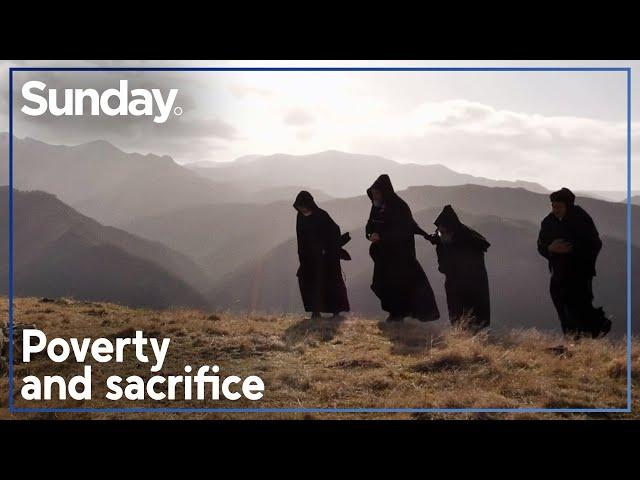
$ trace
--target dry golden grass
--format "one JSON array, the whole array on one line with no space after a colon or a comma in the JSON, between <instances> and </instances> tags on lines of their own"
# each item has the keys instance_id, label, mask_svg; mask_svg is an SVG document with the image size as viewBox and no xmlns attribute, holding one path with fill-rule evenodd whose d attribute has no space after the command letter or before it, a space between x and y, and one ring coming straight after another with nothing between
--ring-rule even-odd
<instances>
[{"instance_id":1,"label":"dry golden grass","mask_svg":"<svg viewBox=\"0 0 640 480\"><path fill-rule=\"evenodd\" d=\"M382 324L364 318L348 317L342 320L309 321L295 316L232 315L224 312L206 312L180 309L161 311L128 308L112 304L65 301L44 303L32 298L15 299L15 321L35 325L50 337L111 337L131 335L137 329L143 330L146 336L171 337L171 342L162 375L183 374L183 366L220 365L222 375L259 375L265 382L265 397L259 401L166 401L112 402L103 398L105 379L111 375L150 377L149 365L136 364L134 357L123 364L93 362L93 400L87 403L70 400L32 403L15 396L16 407L112 407L281 408L624 408L626 404L626 352L624 340L585 340L570 346L565 353L552 349L562 343L562 338L533 330L513 331L508 334L471 336L448 329L441 331L432 325L409 321L399 324ZM137 413L58 413L44 414L8 413L8 379L4 375L0 380L0 418L189 418L314 419L341 418L587 418L585 414L461 413ZM53 364L43 355L28 364L15 363L16 392L22 385L21 379L30 374L71 376L81 373L82 366L74 363ZM639 343L634 340L632 377L636 391L640 378ZM636 397L633 414L595 414L596 418L621 418L638 417L638 401ZM7 298L0 305L6 317Z\"/></svg>"}]
</instances>

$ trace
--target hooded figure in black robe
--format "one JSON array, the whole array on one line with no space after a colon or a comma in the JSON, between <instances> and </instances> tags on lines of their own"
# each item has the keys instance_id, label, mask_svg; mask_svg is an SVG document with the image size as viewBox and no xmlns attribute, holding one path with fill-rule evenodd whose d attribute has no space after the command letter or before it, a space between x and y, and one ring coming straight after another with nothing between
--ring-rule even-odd
<instances>
[{"instance_id":1,"label":"hooded figure in black robe","mask_svg":"<svg viewBox=\"0 0 640 480\"><path fill-rule=\"evenodd\" d=\"M602 245L598 231L590 215L582 208L575 204L575 195L567 188L551 193L552 211L542 222L537 244L538 252L547 259L551 273L550 293L564 333L578 336L587 335L595 338L606 335L611 327L611 321L606 317L602 308L593 308L593 298L592 281L596 273L595 264Z\"/></svg>"},{"instance_id":2,"label":"hooded figure in black robe","mask_svg":"<svg viewBox=\"0 0 640 480\"><path fill-rule=\"evenodd\" d=\"M298 252L300 265L297 274L301 294L305 310L313 313L311 318L319 318L321 312L333 313L336 318L340 312L346 312L350 310L349 302L340 264L340 259L349 259L348 253L341 248L349 239L348 233L341 236L339 227L332 219L327 212L317 206L311 194L306 191L301 191L297 196L293 206L298 211L296 225Z\"/></svg>"},{"instance_id":3,"label":"hooded figure in black robe","mask_svg":"<svg viewBox=\"0 0 640 480\"><path fill-rule=\"evenodd\" d=\"M453 326L458 325L476 331L489 326L490 322L490 306L489 285L484 256L490 244L481 234L462 223L451 206L447 204L434 222L438 229L438 234L427 237L436 247L439 271L445 275L445 288L450 321Z\"/></svg>"},{"instance_id":4,"label":"hooded figure in black robe","mask_svg":"<svg viewBox=\"0 0 640 480\"><path fill-rule=\"evenodd\" d=\"M438 320L440 316L433 291L425 273L416 257L414 235L427 235L413 219L409 206L395 193L388 175L381 175L366 192L373 203L366 227L366 236L371 242L370 255L374 262L373 280L371 288L381 301L382 309L390 313L386 321L400 321L407 316L424 321Z\"/></svg>"}]
</instances>

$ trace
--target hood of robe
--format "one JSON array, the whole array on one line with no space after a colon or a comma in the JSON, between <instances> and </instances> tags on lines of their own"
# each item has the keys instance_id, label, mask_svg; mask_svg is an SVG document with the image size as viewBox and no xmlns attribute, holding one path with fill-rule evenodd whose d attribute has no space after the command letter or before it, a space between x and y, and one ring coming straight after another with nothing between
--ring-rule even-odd
<instances>
[{"instance_id":1,"label":"hood of robe","mask_svg":"<svg viewBox=\"0 0 640 480\"><path fill-rule=\"evenodd\" d=\"M434 222L437 227L443 226L451 230L456 230L461 224L459 218L454 210L450 205L446 205L441 212Z\"/></svg>"},{"instance_id":2,"label":"hood of robe","mask_svg":"<svg viewBox=\"0 0 640 480\"><path fill-rule=\"evenodd\" d=\"M447 235L453 235L458 242L466 243L486 252L491 245L481 234L462 223L451 205L446 205L434 222L437 227L444 226L451 232Z\"/></svg>"},{"instance_id":3,"label":"hood of robe","mask_svg":"<svg viewBox=\"0 0 640 480\"><path fill-rule=\"evenodd\" d=\"M293 204L294 209L298 210L299 207L304 207L309 209L313 211L319 208L315 202L313 196L307 191L300 191L297 196Z\"/></svg>"},{"instance_id":4,"label":"hood of robe","mask_svg":"<svg viewBox=\"0 0 640 480\"><path fill-rule=\"evenodd\" d=\"M376 180L366 191L369 198L373 201L372 189L376 189L382 192L383 197L385 202L386 201L393 199L396 195L389 176L386 174L381 174Z\"/></svg>"},{"instance_id":5,"label":"hood of robe","mask_svg":"<svg viewBox=\"0 0 640 480\"><path fill-rule=\"evenodd\" d=\"M572 191L565 187L550 194L550 200L553 202L561 202L565 203L569 207L574 206L575 200L575 195Z\"/></svg>"}]
</instances>

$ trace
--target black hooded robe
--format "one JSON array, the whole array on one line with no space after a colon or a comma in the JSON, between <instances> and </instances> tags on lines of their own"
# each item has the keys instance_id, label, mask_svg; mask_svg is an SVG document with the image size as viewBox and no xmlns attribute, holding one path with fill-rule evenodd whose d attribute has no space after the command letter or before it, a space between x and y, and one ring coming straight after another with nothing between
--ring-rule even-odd
<instances>
[{"instance_id":1,"label":"black hooded robe","mask_svg":"<svg viewBox=\"0 0 640 480\"><path fill-rule=\"evenodd\" d=\"M366 228L367 239L374 233L379 233L380 240L370 245L370 255L374 262L374 270L371 288L381 302L381 308L394 316L402 317L407 316L424 321L433 321L440 318L439 312L433 291L425 273L416 257L414 234L426 234L415 222L409 207L395 192L388 175L381 175L367 191L369 198L373 200L371 191L374 187L382 192L384 199L384 204L380 206L372 205Z\"/></svg>"},{"instance_id":2,"label":"black hooded robe","mask_svg":"<svg viewBox=\"0 0 640 480\"><path fill-rule=\"evenodd\" d=\"M311 195L305 191L301 191L295 200L294 207L303 206L311 210L312 214L306 217L298 211L296 225L298 252L300 265L297 274L300 290L305 311L321 313L333 313L346 312L350 310L349 302L340 264L340 252L342 246L340 228L331 218L327 212L317 206Z\"/></svg>"},{"instance_id":3,"label":"black hooded robe","mask_svg":"<svg viewBox=\"0 0 640 480\"><path fill-rule=\"evenodd\" d=\"M568 199L566 216L559 220L552 212L542 221L537 244L538 252L547 259L551 273L550 292L564 334L588 334L594 336L599 335L604 324L608 322L602 309L593 307L593 298L592 282L596 272L595 268L596 260L602 246L598 231L590 215L579 206L573 205L572 198ZM552 254L547 249L555 239L563 239L572 244L572 252L564 254Z\"/></svg>"},{"instance_id":4,"label":"black hooded robe","mask_svg":"<svg viewBox=\"0 0 640 480\"><path fill-rule=\"evenodd\" d=\"M482 235L461 222L452 207L447 205L433 223L438 227L445 226L451 234L450 240L445 242L440 237L435 238L438 261L439 271L445 275L445 287L449 317L452 325L459 325L463 319L468 322L467 328L480 329L490 326L490 301L488 277L484 259L484 255L491 244Z\"/></svg>"}]
</instances>

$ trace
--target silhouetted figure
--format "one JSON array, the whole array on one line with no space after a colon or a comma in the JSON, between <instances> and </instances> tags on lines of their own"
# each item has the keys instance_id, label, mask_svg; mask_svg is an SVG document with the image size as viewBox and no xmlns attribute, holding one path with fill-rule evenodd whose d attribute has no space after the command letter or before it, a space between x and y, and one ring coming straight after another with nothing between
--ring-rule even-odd
<instances>
[{"instance_id":1,"label":"silhouetted figure","mask_svg":"<svg viewBox=\"0 0 640 480\"><path fill-rule=\"evenodd\" d=\"M297 274L302 298L305 310L313 313L311 318L321 318L321 312L333 313L336 318L340 312L350 311L349 302L340 264L340 259L350 259L347 252L341 247L350 240L348 233L341 236L339 227L331 218L327 212L317 206L311 194L306 191L301 191L297 196L293 206L298 211L296 225L298 252L300 264Z\"/></svg>"},{"instance_id":2,"label":"silhouetted figure","mask_svg":"<svg viewBox=\"0 0 640 480\"><path fill-rule=\"evenodd\" d=\"M406 315L424 321L436 320L440 317L433 292L425 273L416 258L414 235L427 235L424 231L417 225L407 204L395 193L388 175L381 175L366 192L373 203L366 227L366 236L371 241L370 255L374 262L374 273L371 288L381 301L382 309L390 313L386 321L401 321Z\"/></svg>"},{"instance_id":3,"label":"silhouetted figure","mask_svg":"<svg viewBox=\"0 0 640 480\"><path fill-rule=\"evenodd\" d=\"M578 336L589 335L594 338L606 335L611 327L611 321L606 318L602 308L594 308L592 304L593 300L592 281L596 274L595 265L602 243L595 225L589 214L579 206L574 204L575 196L569 189L564 188L549 195L553 211L542 221L537 245L539 253L548 259L551 273L550 290L552 300L557 311L564 333Z\"/></svg>"},{"instance_id":4,"label":"silhouetted figure","mask_svg":"<svg viewBox=\"0 0 640 480\"><path fill-rule=\"evenodd\" d=\"M452 325L459 326L475 331L488 327L490 323L490 306L489 285L484 256L490 244L482 235L461 222L451 206L446 205L434 223L437 227L436 234L425 237L435 245L438 259L439 271L445 275L445 287L449 317Z\"/></svg>"}]
</instances>

